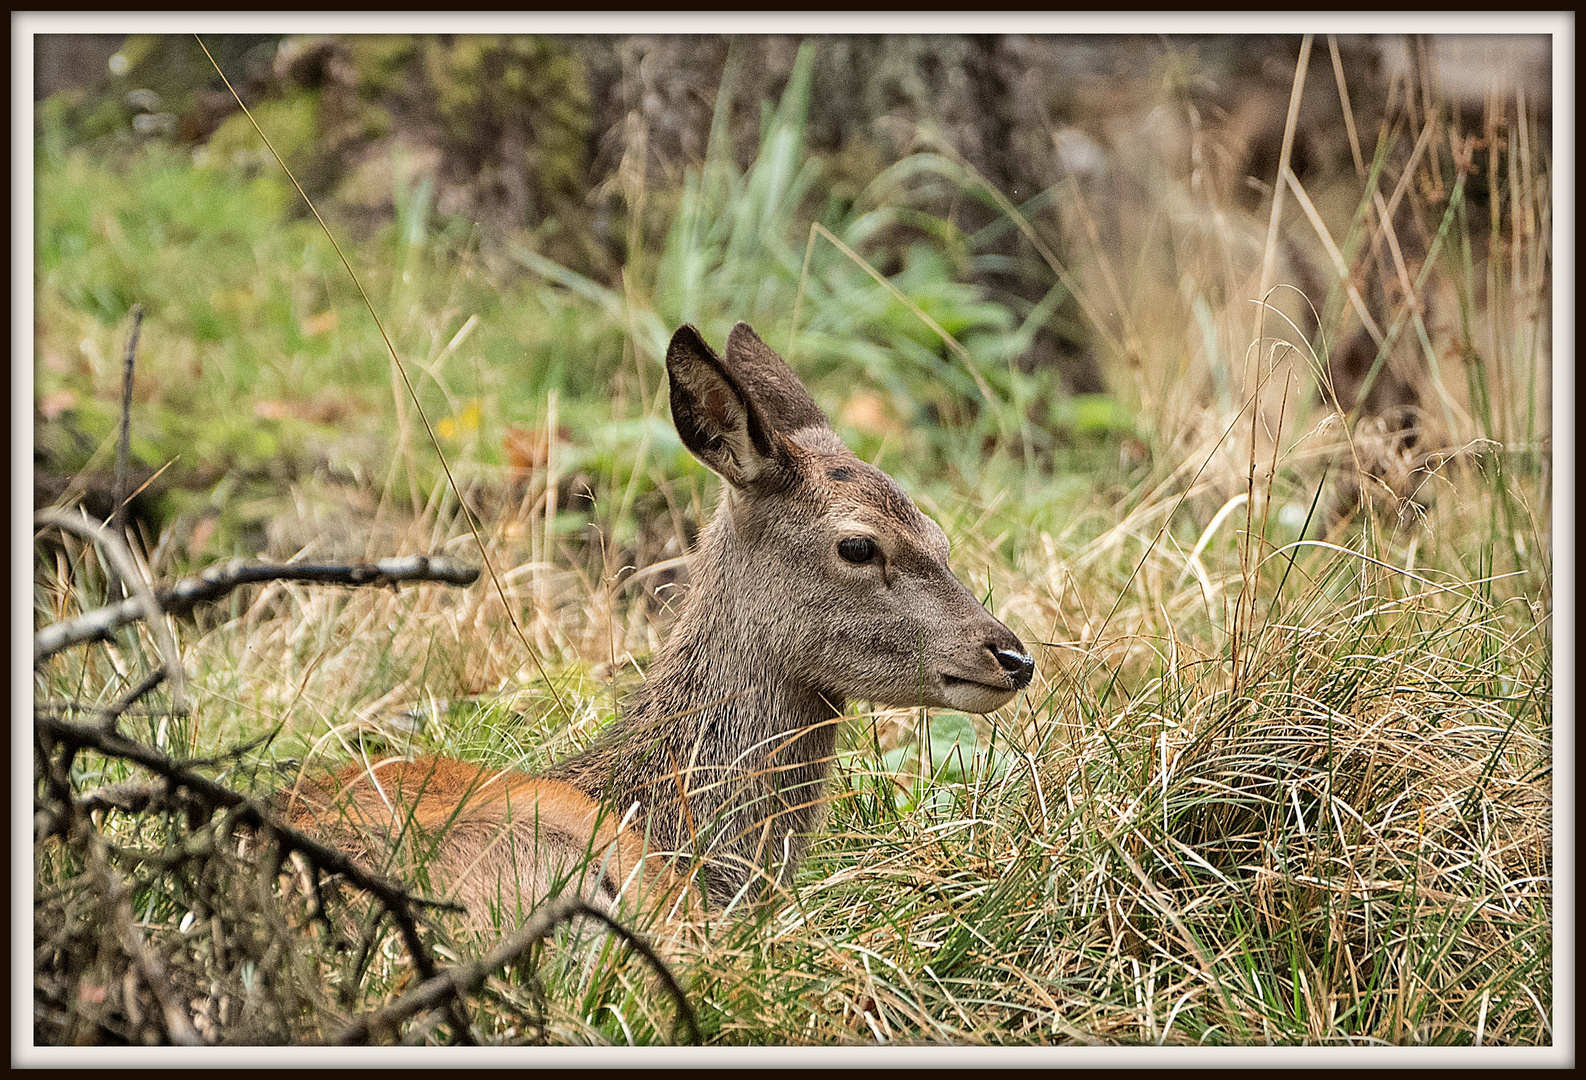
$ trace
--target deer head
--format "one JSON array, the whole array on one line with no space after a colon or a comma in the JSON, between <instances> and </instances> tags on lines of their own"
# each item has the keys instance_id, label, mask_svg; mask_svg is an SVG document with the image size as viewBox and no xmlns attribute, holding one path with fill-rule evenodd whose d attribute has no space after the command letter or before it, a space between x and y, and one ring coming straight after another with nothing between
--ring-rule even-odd
<instances>
[{"instance_id":1,"label":"deer head","mask_svg":"<svg viewBox=\"0 0 1586 1080\"><path fill-rule=\"evenodd\" d=\"M674 423L687 449L726 481L725 503L703 540L694 567L696 589L727 598L702 615L732 625L735 641L711 634L717 656L695 657L695 663L775 665L781 679L836 701L858 698L885 705L945 707L979 713L998 708L1032 680L1033 662L1019 638L986 610L951 572L947 537L884 472L854 456L787 364L746 325L740 322L729 334L724 356L714 352L692 326L683 326L672 338L666 358Z\"/></svg>"}]
</instances>

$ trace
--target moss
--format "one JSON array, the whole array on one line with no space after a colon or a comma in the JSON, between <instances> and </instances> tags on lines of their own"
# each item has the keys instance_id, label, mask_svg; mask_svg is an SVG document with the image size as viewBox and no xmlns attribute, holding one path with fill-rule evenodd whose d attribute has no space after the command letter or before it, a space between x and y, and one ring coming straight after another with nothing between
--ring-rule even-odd
<instances>
[{"instance_id":1,"label":"moss","mask_svg":"<svg viewBox=\"0 0 1586 1080\"><path fill-rule=\"evenodd\" d=\"M538 190L541 213L551 211L549 205L580 194L586 177L585 147L591 124L588 96L580 63L553 41L542 37L464 37L423 40L423 77L434 94L435 110L454 151L483 165L495 158L502 169L521 171ZM524 135L529 146L513 161L514 134Z\"/></svg>"},{"instance_id":2,"label":"moss","mask_svg":"<svg viewBox=\"0 0 1586 1080\"><path fill-rule=\"evenodd\" d=\"M472 211L504 211L514 224L534 226L553 218L565 220L582 207L588 172L587 147L593 120L582 64L557 40L545 37L452 35L436 37L369 36L334 40L352 85L324 108L327 130L342 152L352 144L396 136L438 148L449 185L466 189Z\"/></svg>"},{"instance_id":3,"label":"moss","mask_svg":"<svg viewBox=\"0 0 1586 1080\"><path fill-rule=\"evenodd\" d=\"M208 56L190 34L128 36L119 50L110 91L116 98L133 89L152 90L157 96L159 109L185 115L195 108L200 94L207 89L224 91L224 86ZM243 85L268 69L282 35L204 35L203 44L234 84Z\"/></svg>"},{"instance_id":4,"label":"moss","mask_svg":"<svg viewBox=\"0 0 1586 1080\"><path fill-rule=\"evenodd\" d=\"M410 36L390 35L356 35L339 40L356 75L359 90L367 99L374 100L385 94L401 94L409 83L410 67L419 47L419 39Z\"/></svg>"},{"instance_id":5,"label":"moss","mask_svg":"<svg viewBox=\"0 0 1586 1080\"><path fill-rule=\"evenodd\" d=\"M269 136L270 142L296 174L311 166L319 155L317 148L322 131L319 113L320 93L316 91L297 91L285 97L261 103L252 108L254 119ZM273 171L276 167L249 118L239 112L226 119L207 142L207 158L213 164L231 166L243 161L255 162Z\"/></svg>"}]
</instances>

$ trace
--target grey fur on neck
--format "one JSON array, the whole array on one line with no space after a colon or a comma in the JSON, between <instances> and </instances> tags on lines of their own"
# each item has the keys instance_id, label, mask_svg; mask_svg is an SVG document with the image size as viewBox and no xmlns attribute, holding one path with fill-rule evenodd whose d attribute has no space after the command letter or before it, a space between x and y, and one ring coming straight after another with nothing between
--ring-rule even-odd
<instances>
[{"instance_id":1,"label":"grey fur on neck","mask_svg":"<svg viewBox=\"0 0 1586 1080\"><path fill-rule=\"evenodd\" d=\"M690 564L694 577L686 606L661 650L642 690L630 701L622 716L586 751L555 766L545 775L572 783L594 798L606 800L620 816L636 801L647 822L649 848L704 859L704 881L712 904L721 909L752 880L788 882L824 814L823 792L835 750L837 721L844 703L840 697L794 678L789 659L770 644L769 624L781 614L766 603L728 504L723 505L703 534ZM757 899L763 889L751 886L748 896Z\"/></svg>"}]
</instances>

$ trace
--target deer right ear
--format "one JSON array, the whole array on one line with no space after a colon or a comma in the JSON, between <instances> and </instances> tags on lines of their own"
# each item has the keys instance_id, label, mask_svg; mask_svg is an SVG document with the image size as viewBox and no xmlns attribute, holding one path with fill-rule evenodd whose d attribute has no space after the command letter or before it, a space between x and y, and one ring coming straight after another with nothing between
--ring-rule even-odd
<instances>
[{"instance_id":1,"label":"deer right ear","mask_svg":"<svg viewBox=\"0 0 1586 1080\"><path fill-rule=\"evenodd\" d=\"M680 438L693 455L735 487L748 488L765 483L781 470L767 426L755 403L693 326L685 324L673 335L666 356L673 421Z\"/></svg>"}]
</instances>

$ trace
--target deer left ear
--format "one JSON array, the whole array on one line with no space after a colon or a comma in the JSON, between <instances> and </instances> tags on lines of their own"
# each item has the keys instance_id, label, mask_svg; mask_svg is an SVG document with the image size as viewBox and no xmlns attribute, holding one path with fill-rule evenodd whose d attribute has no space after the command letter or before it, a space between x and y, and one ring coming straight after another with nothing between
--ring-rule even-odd
<instances>
[{"instance_id":1,"label":"deer left ear","mask_svg":"<svg viewBox=\"0 0 1586 1080\"><path fill-rule=\"evenodd\" d=\"M782 469L772 442L771 431L755 400L692 325L684 325L674 333L666 356L673 421L681 439L693 455L735 487L746 489L777 481Z\"/></svg>"}]
</instances>

